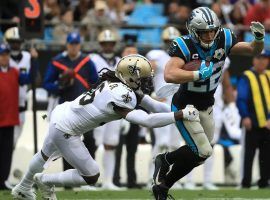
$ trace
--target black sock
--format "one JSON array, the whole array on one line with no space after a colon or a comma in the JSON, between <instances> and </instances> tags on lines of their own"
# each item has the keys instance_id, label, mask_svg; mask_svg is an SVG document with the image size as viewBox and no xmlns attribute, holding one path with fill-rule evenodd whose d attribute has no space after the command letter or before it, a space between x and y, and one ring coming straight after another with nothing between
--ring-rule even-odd
<instances>
[{"instance_id":1,"label":"black sock","mask_svg":"<svg viewBox=\"0 0 270 200\"><path fill-rule=\"evenodd\" d=\"M199 165L203 163L203 161L207 158L202 158L197 155L186 145L185 145L172 152L167 153L166 156L167 161L171 164L173 164L172 168L168 174L167 175L164 181L164 185L170 188L174 183L183 177L187 174L194 168Z\"/></svg>"},{"instance_id":2,"label":"black sock","mask_svg":"<svg viewBox=\"0 0 270 200\"><path fill-rule=\"evenodd\" d=\"M182 162L183 157L187 157L188 158L192 156L194 156L194 154L191 150L187 145L183 145L185 146L182 146L176 150L171 152L166 153L166 157L165 157L167 161L171 164L177 163L178 161Z\"/></svg>"}]
</instances>

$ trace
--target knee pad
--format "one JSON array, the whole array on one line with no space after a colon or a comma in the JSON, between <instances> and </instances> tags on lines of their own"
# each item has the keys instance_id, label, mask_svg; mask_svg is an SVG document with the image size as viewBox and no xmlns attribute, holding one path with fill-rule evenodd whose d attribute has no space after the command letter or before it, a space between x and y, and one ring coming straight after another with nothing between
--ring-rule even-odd
<instances>
[{"instance_id":1,"label":"knee pad","mask_svg":"<svg viewBox=\"0 0 270 200\"><path fill-rule=\"evenodd\" d=\"M206 143L202 145L199 149L199 155L198 155L199 157L207 159L207 158L211 156L213 152L213 148L211 144L210 143Z\"/></svg>"},{"instance_id":2,"label":"knee pad","mask_svg":"<svg viewBox=\"0 0 270 200\"><path fill-rule=\"evenodd\" d=\"M84 180L85 180L88 185L93 185L97 182L100 175L100 173L95 174L97 175L91 176L82 176Z\"/></svg>"}]
</instances>

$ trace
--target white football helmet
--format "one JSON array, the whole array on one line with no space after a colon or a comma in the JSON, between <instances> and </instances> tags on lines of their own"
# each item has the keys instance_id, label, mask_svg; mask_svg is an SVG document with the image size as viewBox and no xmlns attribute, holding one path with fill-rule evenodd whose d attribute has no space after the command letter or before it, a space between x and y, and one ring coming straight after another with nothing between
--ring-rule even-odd
<instances>
[{"instance_id":1,"label":"white football helmet","mask_svg":"<svg viewBox=\"0 0 270 200\"><path fill-rule=\"evenodd\" d=\"M116 77L118 78L125 84L131 88L135 90L142 88L144 84L148 84L149 79L151 82L154 73L151 65L149 61L144 57L138 54L132 54L121 58L116 67L115 72Z\"/></svg>"},{"instance_id":2,"label":"white football helmet","mask_svg":"<svg viewBox=\"0 0 270 200\"><path fill-rule=\"evenodd\" d=\"M199 7L191 11L191 13L189 19L187 22L187 29L192 38L195 42L200 44L203 48L210 48L218 38L220 31L221 26L218 18L214 11L213 11L207 7ZM213 30L217 31L212 42L208 44L205 43L201 41L200 36L200 32L207 31L211 31L209 30Z\"/></svg>"},{"instance_id":3,"label":"white football helmet","mask_svg":"<svg viewBox=\"0 0 270 200\"><path fill-rule=\"evenodd\" d=\"M117 42L119 39L117 34L114 31L107 29L105 30L103 30L98 36L98 41L99 43L104 42Z\"/></svg>"},{"instance_id":4,"label":"white football helmet","mask_svg":"<svg viewBox=\"0 0 270 200\"><path fill-rule=\"evenodd\" d=\"M18 27L14 27L7 29L4 35L4 38L5 42L15 41L20 42L24 41L23 40L20 36L19 29Z\"/></svg>"},{"instance_id":5,"label":"white football helmet","mask_svg":"<svg viewBox=\"0 0 270 200\"><path fill-rule=\"evenodd\" d=\"M171 41L180 36L181 35L179 31L174 27L172 26L168 26L170 27L165 28L162 33L162 40L165 41Z\"/></svg>"}]
</instances>

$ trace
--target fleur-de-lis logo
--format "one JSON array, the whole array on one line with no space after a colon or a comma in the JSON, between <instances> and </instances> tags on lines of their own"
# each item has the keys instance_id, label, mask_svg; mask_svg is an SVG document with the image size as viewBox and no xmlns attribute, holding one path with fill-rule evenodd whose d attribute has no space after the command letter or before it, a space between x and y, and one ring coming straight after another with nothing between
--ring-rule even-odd
<instances>
[{"instance_id":1,"label":"fleur-de-lis logo","mask_svg":"<svg viewBox=\"0 0 270 200\"><path fill-rule=\"evenodd\" d=\"M129 91L128 93L121 96L123 99L124 104L125 103L129 103L132 99L133 98L129 95Z\"/></svg>"},{"instance_id":2,"label":"fleur-de-lis logo","mask_svg":"<svg viewBox=\"0 0 270 200\"><path fill-rule=\"evenodd\" d=\"M128 68L131 75L133 75L137 73L137 71L140 72L140 68L137 67L137 60L134 65L128 65Z\"/></svg>"}]
</instances>

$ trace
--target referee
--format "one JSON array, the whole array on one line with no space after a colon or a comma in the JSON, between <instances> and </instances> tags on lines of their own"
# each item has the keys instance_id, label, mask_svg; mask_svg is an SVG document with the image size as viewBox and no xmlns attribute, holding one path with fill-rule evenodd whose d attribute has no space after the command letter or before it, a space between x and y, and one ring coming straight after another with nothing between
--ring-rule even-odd
<instances>
[{"instance_id":1,"label":"referee","mask_svg":"<svg viewBox=\"0 0 270 200\"><path fill-rule=\"evenodd\" d=\"M253 58L253 67L249 70L245 71L242 77L240 78L237 89L238 92L237 103L242 120L242 124L246 131L244 141L244 157L243 178L241 184L242 188L249 188L251 185L253 160L257 147L259 150L259 156L260 178L258 182L259 188L264 188L268 186L270 163L270 159L269 155L270 151L270 70L267 70L269 63L270 52L264 50L260 55Z\"/></svg>"}]
</instances>

